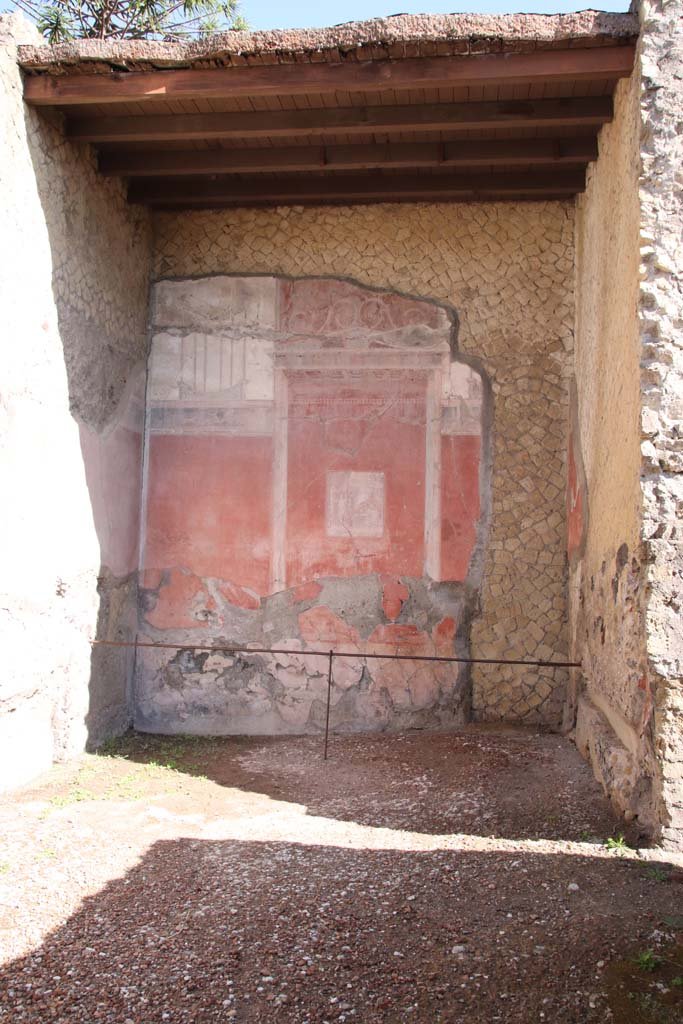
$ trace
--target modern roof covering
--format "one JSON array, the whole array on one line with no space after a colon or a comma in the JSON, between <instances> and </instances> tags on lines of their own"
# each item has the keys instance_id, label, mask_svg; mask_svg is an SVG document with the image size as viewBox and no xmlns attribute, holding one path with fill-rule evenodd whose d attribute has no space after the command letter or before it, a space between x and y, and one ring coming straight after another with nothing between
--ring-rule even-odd
<instances>
[{"instance_id":1,"label":"modern roof covering","mask_svg":"<svg viewBox=\"0 0 683 1024\"><path fill-rule=\"evenodd\" d=\"M617 79L631 74L638 26L635 16L586 11L564 16L399 16L327 29L227 34L189 43L84 40L52 47L20 46L27 103L62 111L68 137L97 145L101 172L129 179L129 199L158 207L204 207L253 205L570 197L583 189L587 163L596 157L598 128L612 117L612 96Z\"/></svg>"}]
</instances>

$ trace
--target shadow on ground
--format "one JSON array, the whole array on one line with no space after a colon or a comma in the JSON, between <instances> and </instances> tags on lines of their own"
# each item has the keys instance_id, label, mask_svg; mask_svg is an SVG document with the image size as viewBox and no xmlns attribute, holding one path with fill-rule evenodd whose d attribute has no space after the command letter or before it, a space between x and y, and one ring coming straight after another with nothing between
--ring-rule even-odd
<instances>
[{"instance_id":1,"label":"shadow on ground","mask_svg":"<svg viewBox=\"0 0 683 1024\"><path fill-rule=\"evenodd\" d=\"M644 951L666 917L672 886L644 879L643 866L627 860L554 854L355 849L275 842L211 841L181 838L154 842L135 867L88 899L32 953L7 965L0 975L0 1019L15 1024L82 1021L92 1024L196 1024L232 1021L307 1024L327 1022L456 1024L601 1022L674 1024L681 1020L681 990L671 980L683 971L683 958L667 974L665 965L638 975L640 989L632 999L620 961L627 949Z\"/></svg>"}]
</instances>

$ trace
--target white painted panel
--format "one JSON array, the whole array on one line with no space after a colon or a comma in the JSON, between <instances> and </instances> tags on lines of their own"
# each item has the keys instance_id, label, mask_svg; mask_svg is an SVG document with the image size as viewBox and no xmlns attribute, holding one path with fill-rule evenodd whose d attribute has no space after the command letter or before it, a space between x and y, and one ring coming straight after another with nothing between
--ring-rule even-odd
<instances>
[{"instance_id":1,"label":"white painted panel","mask_svg":"<svg viewBox=\"0 0 683 1024\"><path fill-rule=\"evenodd\" d=\"M333 537L382 537L384 533L385 477L382 472L329 471L327 475L326 526L327 535Z\"/></svg>"},{"instance_id":2,"label":"white painted panel","mask_svg":"<svg viewBox=\"0 0 683 1024\"><path fill-rule=\"evenodd\" d=\"M179 397L180 364L181 354L181 338L169 334L163 333L154 336L152 343L150 381L150 395L153 400L173 400Z\"/></svg>"}]
</instances>

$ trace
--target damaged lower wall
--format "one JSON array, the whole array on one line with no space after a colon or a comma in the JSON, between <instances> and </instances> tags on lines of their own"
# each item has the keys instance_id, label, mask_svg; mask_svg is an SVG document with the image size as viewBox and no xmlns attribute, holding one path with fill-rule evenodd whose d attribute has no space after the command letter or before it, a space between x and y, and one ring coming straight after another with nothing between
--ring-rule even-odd
<instances>
[{"instance_id":1,"label":"damaged lower wall","mask_svg":"<svg viewBox=\"0 0 683 1024\"><path fill-rule=\"evenodd\" d=\"M444 610L442 593L433 609L420 606L414 612L424 618L424 643L433 649L433 630L441 619L456 618L474 656L541 659L566 655L565 503L567 386L571 365L573 322L573 204L551 202L518 204L416 205L337 208L216 211L160 214L155 217L155 277L159 282L227 275L271 275L349 278L362 287L394 291L441 304L457 313L459 324L455 359L475 364L490 384L490 479L487 540L480 553L481 583L470 600L452 594ZM564 671L476 666L467 685L474 718L559 725L565 695ZM363 574L363 587L374 613L351 623L346 640L367 642L375 628L393 624L382 611L384 569ZM344 596L330 597L331 582L324 572L324 591L297 612L310 613L320 606L346 608ZM420 569L396 574L396 586L409 591L428 575ZM188 661L169 678L179 691L184 673L199 685L201 671ZM185 577L181 585L202 593L205 606L211 590ZM264 623L271 623L275 597L268 597ZM289 625L263 635L293 637ZM447 642L452 651L463 638L456 631ZM201 505L203 485L196 481L197 503ZM150 578L153 589L159 586L159 576ZM236 686L228 673L224 686ZM215 596L217 612L226 608Z\"/></svg>"},{"instance_id":2,"label":"damaged lower wall","mask_svg":"<svg viewBox=\"0 0 683 1024\"><path fill-rule=\"evenodd\" d=\"M146 214L127 205L121 186L98 178L92 151L66 142L59 127L24 106L15 44L38 39L35 30L15 14L0 17L1 228L0 293L3 316L2 344L0 458L3 489L1 562L3 669L0 685L0 787L10 787L129 723L132 658L125 652L91 653L91 636L129 638L134 634L150 236Z\"/></svg>"}]
</instances>

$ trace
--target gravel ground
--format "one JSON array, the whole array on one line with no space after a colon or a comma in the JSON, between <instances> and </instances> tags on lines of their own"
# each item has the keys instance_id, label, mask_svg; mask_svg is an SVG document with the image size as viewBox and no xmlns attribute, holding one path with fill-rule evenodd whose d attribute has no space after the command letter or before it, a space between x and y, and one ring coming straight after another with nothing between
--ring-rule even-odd
<instances>
[{"instance_id":1,"label":"gravel ground","mask_svg":"<svg viewBox=\"0 0 683 1024\"><path fill-rule=\"evenodd\" d=\"M0 801L0 1021L15 1024L66 1022L141 1024L205 1022L289 1022L293 1024L412 1022L460 1024L595 1022L673 1024L683 1021L683 870L658 850L635 850L617 838L622 830L571 743L558 737L526 731L471 729L459 733L332 737L330 760L323 763L319 738L220 740L130 735L104 752L55 769L32 786Z\"/></svg>"}]
</instances>

